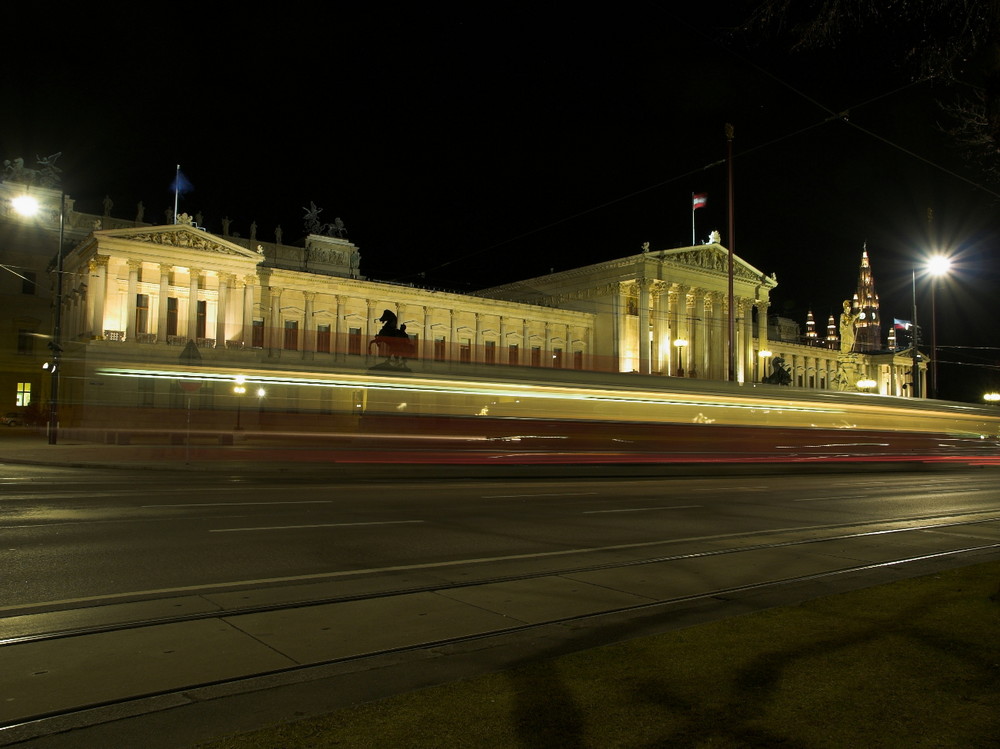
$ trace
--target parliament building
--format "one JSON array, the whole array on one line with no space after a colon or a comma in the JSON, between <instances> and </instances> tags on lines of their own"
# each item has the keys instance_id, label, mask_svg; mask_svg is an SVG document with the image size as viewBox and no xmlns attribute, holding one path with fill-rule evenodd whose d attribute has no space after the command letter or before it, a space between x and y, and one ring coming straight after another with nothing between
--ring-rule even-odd
<instances>
[{"instance_id":1,"label":"parliament building","mask_svg":"<svg viewBox=\"0 0 1000 749\"><path fill-rule=\"evenodd\" d=\"M5 411L30 415L46 408L52 358L61 361L60 418L64 427L101 426L101 413L111 406L171 407L185 396L171 381L105 377L110 370L198 367L234 374L243 370L321 377L326 373L369 370L385 358L386 330L407 343L393 358L396 369L417 374L499 378L511 372L540 381L579 378L633 377L737 382L746 386L866 391L911 398L914 360L922 376L927 359L897 348L891 336L883 345L881 320L867 250L862 253L858 285L839 320L829 319L825 336L817 333L811 312L803 335L795 322L767 315L776 278L731 255L715 233L705 245L642 250L599 263L464 294L370 280L363 275L359 248L335 227L323 227L293 245L259 239L253 226L249 237L210 233L184 213L162 225L145 222L141 205L132 219L114 218L109 200L102 215L77 212L72 199L57 188L8 175L0 185L0 385ZM313 396L296 387L270 387L266 409L334 414L352 407L350 394L319 387ZM198 408L210 412L227 393L209 383L196 394ZM42 208L32 218L19 215L14 199L28 190Z\"/></svg>"}]
</instances>

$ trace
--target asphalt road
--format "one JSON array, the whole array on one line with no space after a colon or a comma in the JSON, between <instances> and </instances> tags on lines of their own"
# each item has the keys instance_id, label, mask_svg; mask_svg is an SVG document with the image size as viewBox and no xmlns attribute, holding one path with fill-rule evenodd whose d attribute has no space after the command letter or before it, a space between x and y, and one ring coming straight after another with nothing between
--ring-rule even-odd
<instances>
[{"instance_id":1,"label":"asphalt road","mask_svg":"<svg viewBox=\"0 0 1000 749\"><path fill-rule=\"evenodd\" d=\"M766 543L768 535L780 531L825 533L842 526L1000 510L1000 494L992 471L975 470L919 473L732 476L715 478L493 480L316 482L168 472L120 471L5 465L0 466L0 570L0 613L4 616L199 592L338 581L352 594L569 569L585 565L643 559L680 551L692 553L734 544ZM908 545L902 552L933 548L933 534L888 534L880 543ZM954 533L976 534L965 526Z\"/></svg>"}]
</instances>

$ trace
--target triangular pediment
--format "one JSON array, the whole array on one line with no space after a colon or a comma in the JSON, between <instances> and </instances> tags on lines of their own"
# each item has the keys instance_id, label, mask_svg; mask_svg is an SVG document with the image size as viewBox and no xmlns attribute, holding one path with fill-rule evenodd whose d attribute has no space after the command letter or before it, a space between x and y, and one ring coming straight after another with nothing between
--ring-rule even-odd
<instances>
[{"instance_id":1,"label":"triangular pediment","mask_svg":"<svg viewBox=\"0 0 1000 749\"><path fill-rule=\"evenodd\" d=\"M665 261L691 267L728 274L729 251L720 244L707 245L663 251L657 254ZM762 282L773 281L759 270L737 256L733 256L733 269L734 277L758 283Z\"/></svg>"},{"instance_id":2,"label":"triangular pediment","mask_svg":"<svg viewBox=\"0 0 1000 749\"><path fill-rule=\"evenodd\" d=\"M200 252L212 255L220 255L251 260L256 263L263 260L263 254L252 251L202 230L188 225L180 224L148 227L95 231L94 235L98 240L105 239L140 243Z\"/></svg>"}]
</instances>

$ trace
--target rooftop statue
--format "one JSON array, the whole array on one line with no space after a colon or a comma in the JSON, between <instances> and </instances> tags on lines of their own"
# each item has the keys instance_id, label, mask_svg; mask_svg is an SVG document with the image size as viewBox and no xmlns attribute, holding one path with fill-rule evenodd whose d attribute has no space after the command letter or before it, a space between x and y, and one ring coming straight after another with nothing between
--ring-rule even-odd
<instances>
[{"instance_id":1,"label":"rooftop statue","mask_svg":"<svg viewBox=\"0 0 1000 749\"><path fill-rule=\"evenodd\" d=\"M57 159L61 156L61 152L44 157L36 156L36 168L25 168L24 159L20 157L10 160L4 160L2 180L49 188L54 187L60 183L61 179L60 175L62 170L56 166Z\"/></svg>"}]
</instances>

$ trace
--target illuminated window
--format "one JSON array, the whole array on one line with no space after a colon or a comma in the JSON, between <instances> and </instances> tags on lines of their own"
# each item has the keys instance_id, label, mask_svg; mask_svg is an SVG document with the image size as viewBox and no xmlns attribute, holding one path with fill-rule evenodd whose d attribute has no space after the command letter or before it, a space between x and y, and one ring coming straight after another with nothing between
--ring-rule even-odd
<instances>
[{"instance_id":1,"label":"illuminated window","mask_svg":"<svg viewBox=\"0 0 1000 749\"><path fill-rule=\"evenodd\" d=\"M176 336L178 327L178 299L175 297L168 297L167 301L166 330L166 335L171 336Z\"/></svg>"},{"instance_id":2,"label":"illuminated window","mask_svg":"<svg viewBox=\"0 0 1000 749\"><path fill-rule=\"evenodd\" d=\"M286 320L284 324L284 333L283 348L287 350L298 350L298 321L290 320Z\"/></svg>"},{"instance_id":3,"label":"illuminated window","mask_svg":"<svg viewBox=\"0 0 1000 749\"><path fill-rule=\"evenodd\" d=\"M318 352L329 353L331 349L331 332L330 325L317 325L317 337L316 348Z\"/></svg>"},{"instance_id":4,"label":"illuminated window","mask_svg":"<svg viewBox=\"0 0 1000 749\"><path fill-rule=\"evenodd\" d=\"M136 294L135 332L138 334L143 334L148 332L149 305L149 296L146 294Z\"/></svg>"},{"instance_id":5,"label":"illuminated window","mask_svg":"<svg viewBox=\"0 0 1000 749\"><path fill-rule=\"evenodd\" d=\"M31 382L17 382L16 401L15 405L19 407L25 407L29 405L31 400Z\"/></svg>"},{"instance_id":6,"label":"illuminated window","mask_svg":"<svg viewBox=\"0 0 1000 749\"><path fill-rule=\"evenodd\" d=\"M207 302L203 300L197 302L196 327L196 337L203 338L206 336L207 322Z\"/></svg>"}]
</instances>

